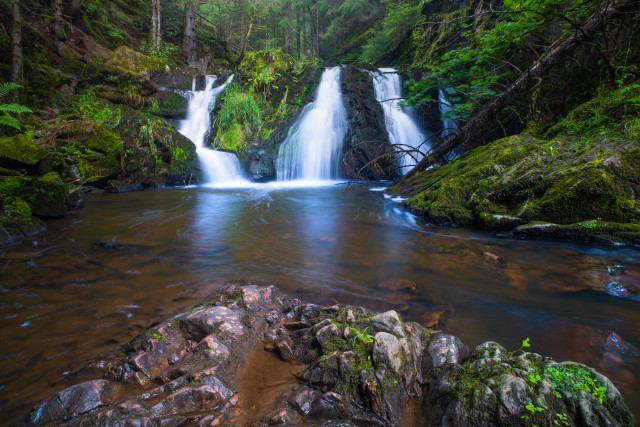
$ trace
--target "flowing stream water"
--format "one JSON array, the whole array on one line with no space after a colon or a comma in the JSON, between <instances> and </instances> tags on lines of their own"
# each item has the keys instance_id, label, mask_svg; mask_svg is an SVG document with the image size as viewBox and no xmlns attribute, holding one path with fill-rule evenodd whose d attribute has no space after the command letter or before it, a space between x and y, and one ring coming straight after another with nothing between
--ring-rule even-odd
<instances>
[{"instance_id":1,"label":"flowing stream water","mask_svg":"<svg viewBox=\"0 0 640 427\"><path fill-rule=\"evenodd\" d=\"M348 126L346 119L346 112L340 87L341 67L332 67L325 70L322 75L315 100L304 107L299 118L289 131L287 138L280 146L277 164L277 181L292 181L296 180L313 181L338 179L340 175L339 164L345 133Z\"/></svg>"},{"instance_id":2,"label":"flowing stream water","mask_svg":"<svg viewBox=\"0 0 640 427\"><path fill-rule=\"evenodd\" d=\"M277 183L252 185L235 172L234 155L209 171L213 185L244 188L182 188L90 197L85 209L68 213L66 218L48 221L48 231L17 246L0 247L0 333L4 344L0 350L0 419L8 420L29 410L34 403L75 382L91 377L91 372L74 373L88 362L125 344L159 318L189 307L227 282L274 284L291 295L314 303L360 305L375 311L397 310L404 318L453 333L470 346L492 339L515 351L525 337L531 338L532 350L562 360L574 360L593 366L613 380L636 415L640 415L640 299L640 254L637 250L562 243L522 241L464 229L433 227L403 209L396 201L367 186L314 181L339 178L338 159L347 124L339 86L339 68L325 69L316 100L307 106L283 145ZM209 112L223 87L213 88L213 78L208 78L205 91L193 91L188 116L180 130L197 144L199 153L222 154L201 146L210 125ZM630 298L621 298L610 293L621 288L630 291ZM229 167L233 170L220 179L214 174ZM304 187L313 179L315 188Z\"/></svg>"},{"instance_id":3,"label":"flowing stream water","mask_svg":"<svg viewBox=\"0 0 640 427\"><path fill-rule=\"evenodd\" d=\"M211 149L204 146L204 141L211 128L211 112L215 106L216 99L233 79L233 74L223 84L214 88L213 86L217 79L215 76L206 76L205 89L201 91L195 91L195 78L191 92L186 92L189 101L186 119L180 121L179 132L191 140L196 145L196 151L207 179L206 185L214 187L219 186L229 187L236 186L245 186L249 183L244 177L241 166L235 154Z\"/></svg>"},{"instance_id":4,"label":"flowing stream water","mask_svg":"<svg viewBox=\"0 0 640 427\"><path fill-rule=\"evenodd\" d=\"M406 151L399 155L399 163L402 167L402 175L407 172L422 159L423 155L429 148L426 134L421 130L411 114L411 108L399 109L398 104L402 96L401 91L400 77L396 69L390 68L380 68L378 73L372 71L375 95L383 109L385 117L386 127L389 134L390 142L398 152Z\"/></svg>"},{"instance_id":5,"label":"flowing stream water","mask_svg":"<svg viewBox=\"0 0 640 427\"><path fill-rule=\"evenodd\" d=\"M630 289L640 290L640 255L637 250L547 242L514 240L458 228L434 228L406 211L397 203L362 185L335 185L313 188L282 188L275 184L243 189L182 188L90 197L84 210L69 212L66 218L48 221L48 231L17 246L0 248L0 336L4 337L0 354L0 420L28 411L35 402L78 380L71 373L93 358L117 349L162 316L190 307L227 280L276 285L294 296L317 303L361 305L375 311L395 309L406 319L431 324L459 337L471 347L487 340L496 340L510 349L517 349L524 338L530 337L533 351L564 360L576 360L593 366L613 379L636 414L640 414L640 354L640 302L608 295L606 286L614 280Z\"/></svg>"}]
</instances>

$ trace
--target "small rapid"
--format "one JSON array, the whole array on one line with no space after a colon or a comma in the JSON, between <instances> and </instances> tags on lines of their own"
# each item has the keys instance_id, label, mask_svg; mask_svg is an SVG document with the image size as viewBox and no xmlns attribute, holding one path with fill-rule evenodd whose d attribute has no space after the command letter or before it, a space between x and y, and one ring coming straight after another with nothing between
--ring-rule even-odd
<instances>
[{"instance_id":1,"label":"small rapid","mask_svg":"<svg viewBox=\"0 0 640 427\"><path fill-rule=\"evenodd\" d=\"M206 76L205 89L201 91L195 91L195 78L191 91L186 93L189 102L186 118L180 122L178 131L189 139L195 144L197 153L206 177L206 186L217 187L241 187L251 184L244 177L239 161L234 154L204 147L204 141L211 128L211 112L215 106L216 99L233 79L233 74L223 84L214 88L213 86L218 77L213 76Z\"/></svg>"},{"instance_id":2,"label":"small rapid","mask_svg":"<svg viewBox=\"0 0 640 427\"><path fill-rule=\"evenodd\" d=\"M340 88L340 67L326 68L322 75L315 100L304 107L300 117L290 129L287 137L280 147L276 167L278 181L305 181L310 183L326 180L334 180L340 177L339 163L345 134L348 124L346 118L346 113Z\"/></svg>"},{"instance_id":3,"label":"small rapid","mask_svg":"<svg viewBox=\"0 0 640 427\"><path fill-rule=\"evenodd\" d=\"M380 68L378 73L372 72L375 95L384 112L386 127L389 134L390 142L399 153L398 163L403 174L409 171L411 167L421 160L425 151L429 148L426 144L427 136L421 130L410 114L410 109L401 110L398 106L398 101L402 97L400 79L397 70L390 68Z\"/></svg>"}]
</instances>

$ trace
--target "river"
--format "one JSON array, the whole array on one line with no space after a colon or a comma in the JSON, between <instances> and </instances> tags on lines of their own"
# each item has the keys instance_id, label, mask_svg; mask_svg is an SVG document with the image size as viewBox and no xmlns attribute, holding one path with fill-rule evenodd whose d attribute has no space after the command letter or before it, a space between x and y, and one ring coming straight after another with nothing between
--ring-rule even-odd
<instances>
[{"instance_id":1,"label":"river","mask_svg":"<svg viewBox=\"0 0 640 427\"><path fill-rule=\"evenodd\" d=\"M276 285L293 296L313 302L361 305L375 311L395 309L406 319L429 324L460 337L469 347L492 339L515 351L524 338L530 338L532 351L564 360L574 360L593 366L612 379L637 417L640 413L640 308L640 301L610 296L604 291L611 281L640 290L640 252L631 249L509 239L467 229L433 227L403 209L399 203L362 184L334 184L316 188L285 188L274 185L262 185L244 189L178 188L114 195L91 196L85 209L68 213L67 218L48 221L48 231L17 246L0 248L0 333L4 342L0 351L0 418L8 420L27 411L39 400L72 383L74 371L95 358L116 349L161 317L190 306L228 281Z\"/></svg>"}]
</instances>

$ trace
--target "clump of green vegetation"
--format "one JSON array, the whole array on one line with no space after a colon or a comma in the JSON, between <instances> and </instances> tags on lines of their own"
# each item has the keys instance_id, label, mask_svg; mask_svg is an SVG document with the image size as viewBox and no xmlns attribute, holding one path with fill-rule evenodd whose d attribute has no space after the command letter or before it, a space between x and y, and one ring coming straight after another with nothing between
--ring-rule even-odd
<instances>
[{"instance_id":1,"label":"clump of green vegetation","mask_svg":"<svg viewBox=\"0 0 640 427\"><path fill-rule=\"evenodd\" d=\"M15 103L9 103L7 104L0 104L0 125L14 128L20 130L20 124L19 120L9 114L17 114L32 113L32 110L22 105ZM0 99L1 99L7 96L12 92L20 88L21 86L14 83L8 83L0 83Z\"/></svg>"},{"instance_id":2,"label":"clump of green vegetation","mask_svg":"<svg viewBox=\"0 0 640 427\"><path fill-rule=\"evenodd\" d=\"M115 127L121 122L121 110L117 107L100 100L91 93L85 93L72 98L63 111L63 115L70 117L77 117L83 120L97 123L104 124L110 127Z\"/></svg>"},{"instance_id":3,"label":"clump of green vegetation","mask_svg":"<svg viewBox=\"0 0 640 427\"><path fill-rule=\"evenodd\" d=\"M287 74L293 72L299 65L295 58L279 50L266 50L247 53L241 64L241 68L247 71L250 87L257 93L261 93L265 101L269 98L271 91L278 89L277 83L283 74Z\"/></svg>"},{"instance_id":4,"label":"clump of green vegetation","mask_svg":"<svg viewBox=\"0 0 640 427\"><path fill-rule=\"evenodd\" d=\"M598 383L597 378L592 372L575 364L559 364L555 365L547 365L544 369L544 375L548 377L553 387L552 393L558 398L562 397L561 392L567 393L575 397L579 398L579 391L586 392L595 398L600 404L604 404L607 398L606 395L607 388L602 386Z\"/></svg>"},{"instance_id":5,"label":"clump of green vegetation","mask_svg":"<svg viewBox=\"0 0 640 427\"><path fill-rule=\"evenodd\" d=\"M241 150L246 144L246 135L248 134L250 127L259 125L261 120L261 111L253 93L241 91L235 83L227 87L223 96L223 105L215 120L215 124L218 130L215 140L216 146L223 149L237 151Z\"/></svg>"}]
</instances>

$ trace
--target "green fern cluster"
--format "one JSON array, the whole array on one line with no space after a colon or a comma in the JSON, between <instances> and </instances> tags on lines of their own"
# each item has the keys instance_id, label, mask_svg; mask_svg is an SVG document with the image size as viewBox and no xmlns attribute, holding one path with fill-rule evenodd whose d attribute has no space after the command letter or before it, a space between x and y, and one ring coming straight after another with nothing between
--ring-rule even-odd
<instances>
[{"instance_id":1,"label":"green fern cluster","mask_svg":"<svg viewBox=\"0 0 640 427\"><path fill-rule=\"evenodd\" d=\"M19 104L14 103L0 104L0 125L11 127L20 130L20 124L19 120L7 114L9 113L14 114L29 113L33 110ZM9 82L0 83L0 99L5 97L13 91L21 87L20 85Z\"/></svg>"}]
</instances>

